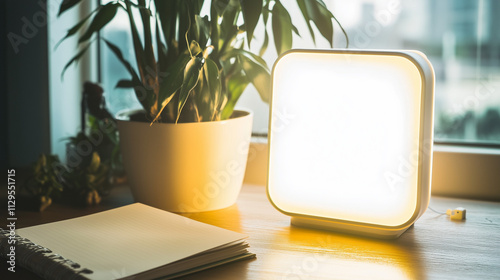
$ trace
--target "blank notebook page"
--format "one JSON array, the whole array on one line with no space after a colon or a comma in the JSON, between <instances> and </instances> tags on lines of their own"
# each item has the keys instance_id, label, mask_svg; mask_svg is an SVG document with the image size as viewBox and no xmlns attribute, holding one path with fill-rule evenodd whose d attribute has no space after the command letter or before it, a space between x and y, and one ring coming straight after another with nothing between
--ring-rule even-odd
<instances>
[{"instance_id":1,"label":"blank notebook page","mask_svg":"<svg viewBox=\"0 0 500 280\"><path fill-rule=\"evenodd\" d=\"M108 279L126 277L176 261L215 247L246 238L245 235L202 223L139 203L130 205L99 213L78 218L21 229L17 230L17 234L53 251L58 254L79 264L85 268L91 269L94 273L87 276L92 279Z\"/></svg>"}]
</instances>

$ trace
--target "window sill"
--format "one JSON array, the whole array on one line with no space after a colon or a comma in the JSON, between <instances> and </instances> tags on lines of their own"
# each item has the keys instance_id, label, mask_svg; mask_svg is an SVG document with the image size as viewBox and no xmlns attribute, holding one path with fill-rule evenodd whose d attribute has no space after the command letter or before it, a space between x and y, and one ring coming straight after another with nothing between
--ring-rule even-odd
<instances>
[{"instance_id":1,"label":"window sill","mask_svg":"<svg viewBox=\"0 0 500 280\"><path fill-rule=\"evenodd\" d=\"M466 147L438 144L434 144L433 166L432 195L496 201L500 201L500 149L479 147ZM249 150L249 154L246 173L244 181L249 184L266 185L266 181L268 160L268 150L267 139L257 138L253 138Z\"/></svg>"},{"instance_id":2,"label":"window sill","mask_svg":"<svg viewBox=\"0 0 500 280\"><path fill-rule=\"evenodd\" d=\"M458 146L454 146L439 144L435 144L434 148L433 167L432 194L436 195L486 200L500 201L500 149L479 147Z\"/></svg>"}]
</instances>

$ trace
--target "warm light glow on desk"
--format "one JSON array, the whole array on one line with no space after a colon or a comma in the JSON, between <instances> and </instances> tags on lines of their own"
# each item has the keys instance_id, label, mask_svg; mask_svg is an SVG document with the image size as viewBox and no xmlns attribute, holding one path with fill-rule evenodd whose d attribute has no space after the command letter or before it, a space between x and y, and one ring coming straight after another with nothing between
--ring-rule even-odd
<instances>
[{"instance_id":1,"label":"warm light glow on desk","mask_svg":"<svg viewBox=\"0 0 500 280\"><path fill-rule=\"evenodd\" d=\"M279 58L273 69L273 94L271 103L268 193L270 199L279 210L293 216L296 224L312 224L346 230L367 232L389 237L398 236L422 214L427 206L430 192L430 177L434 78L431 66L425 56L418 52L350 51L292 51Z\"/></svg>"}]
</instances>

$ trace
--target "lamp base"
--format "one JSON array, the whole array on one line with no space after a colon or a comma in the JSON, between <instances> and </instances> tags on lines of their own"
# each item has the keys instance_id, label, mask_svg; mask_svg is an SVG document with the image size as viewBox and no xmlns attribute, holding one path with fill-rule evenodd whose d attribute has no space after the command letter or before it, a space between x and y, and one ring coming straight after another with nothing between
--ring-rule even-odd
<instances>
[{"instance_id":1,"label":"lamp base","mask_svg":"<svg viewBox=\"0 0 500 280\"><path fill-rule=\"evenodd\" d=\"M295 226L313 228L352 234L383 239L395 239L399 237L409 228L414 224L412 224L404 228L396 229L391 229L379 228L367 226L351 224L329 221L319 219L299 217L291 217L291 224Z\"/></svg>"}]
</instances>

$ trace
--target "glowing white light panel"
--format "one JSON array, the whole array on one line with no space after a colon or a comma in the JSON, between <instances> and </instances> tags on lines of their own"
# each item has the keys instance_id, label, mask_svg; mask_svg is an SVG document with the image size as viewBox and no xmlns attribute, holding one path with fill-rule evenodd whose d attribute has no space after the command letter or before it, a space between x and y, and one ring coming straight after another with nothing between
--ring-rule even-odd
<instances>
[{"instance_id":1,"label":"glowing white light panel","mask_svg":"<svg viewBox=\"0 0 500 280\"><path fill-rule=\"evenodd\" d=\"M270 142L268 190L269 198L280 211L302 215L328 218L387 226L398 226L408 221L417 211L419 172L423 154L431 151L423 151L421 128L423 117L422 109L423 75L415 62L403 54L387 52L370 54L362 53L303 52L298 51L287 54L277 61L273 70L273 91L269 138Z\"/></svg>"}]
</instances>

